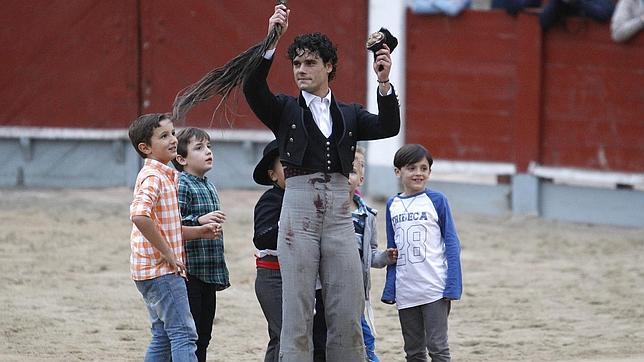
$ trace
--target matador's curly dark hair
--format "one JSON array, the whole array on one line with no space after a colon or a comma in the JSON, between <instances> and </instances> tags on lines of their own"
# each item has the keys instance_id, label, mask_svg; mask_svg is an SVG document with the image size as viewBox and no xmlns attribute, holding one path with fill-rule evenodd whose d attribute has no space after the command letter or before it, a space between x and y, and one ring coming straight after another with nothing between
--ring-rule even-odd
<instances>
[{"instance_id":1,"label":"matador's curly dark hair","mask_svg":"<svg viewBox=\"0 0 644 362\"><path fill-rule=\"evenodd\" d=\"M318 54L324 63L330 62L332 65L332 70L328 76L328 80L330 81L334 79L336 74L338 59L335 46L328 37L324 34L317 32L315 33L303 34L296 37L289 47L287 54L289 59L293 61L295 57L300 55L304 52L307 51Z\"/></svg>"}]
</instances>

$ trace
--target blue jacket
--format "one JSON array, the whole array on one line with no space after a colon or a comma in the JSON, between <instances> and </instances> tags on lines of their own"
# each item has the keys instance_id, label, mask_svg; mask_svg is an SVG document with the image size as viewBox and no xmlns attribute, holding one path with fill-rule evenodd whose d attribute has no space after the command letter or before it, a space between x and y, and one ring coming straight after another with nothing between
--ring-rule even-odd
<instances>
[{"instance_id":1,"label":"blue jacket","mask_svg":"<svg viewBox=\"0 0 644 362\"><path fill-rule=\"evenodd\" d=\"M378 247L376 220L377 211L368 206L360 196L354 195L353 200L365 210L366 214L357 216L360 217L364 217L364 233L362 239L362 248L363 252L362 263L362 268L365 296L366 300L370 299L371 282L370 271L371 268L384 268L389 262L386 251L379 250ZM354 218L354 224L356 219Z\"/></svg>"}]
</instances>

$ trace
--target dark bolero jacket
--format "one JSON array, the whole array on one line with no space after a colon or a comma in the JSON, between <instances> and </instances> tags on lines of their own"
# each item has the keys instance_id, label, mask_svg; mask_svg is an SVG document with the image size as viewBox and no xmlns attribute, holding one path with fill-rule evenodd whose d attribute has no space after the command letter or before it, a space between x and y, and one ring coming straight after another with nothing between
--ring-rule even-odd
<instances>
[{"instance_id":1,"label":"dark bolero jacket","mask_svg":"<svg viewBox=\"0 0 644 362\"><path fill-rule=\"evenodd\" d=\"M260 250L268 249L277 250L277 242L279 226L279 222L282 206L284 194L284 190L275 184L272 188L264 192L256 204L254 211L254 233L253 242L256 248Z\"/></svg>"},{"instance_id":2,"label":"dark bolero jacket","mask_svg":"<svg viewBox=\"0 0 644 362\"><path fill-rule=\"evenodd\" d=\"M270 91L266 79L273 60L263 59L257 70L250 74L244 82L243 91L249 106L260 120L273 132L279 143L280 160L284 163L302 167L302 162L308 142L308 135L304 122L304 112L310 112L301 94L297 97L281 94L275 95ZM367 111L362 105L337 102L332 95L331 114L334 122L342 122L342 133L338 138L338 149L343 174L348 175L352 169L352 164L357 141L382 139L398 135L400 128L400 111L397 97L392 87L392 94L385 96L378 95L378 102L379 114L375 115ZM338 114L342 119L336 119Z\"/></svg>"}]
</instances>

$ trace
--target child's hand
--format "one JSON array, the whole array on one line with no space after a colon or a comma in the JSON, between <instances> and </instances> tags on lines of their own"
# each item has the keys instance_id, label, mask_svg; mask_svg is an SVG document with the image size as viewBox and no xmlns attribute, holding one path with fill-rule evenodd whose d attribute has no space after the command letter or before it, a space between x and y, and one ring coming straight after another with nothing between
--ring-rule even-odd
<instances>
[{"instance_id":1,"label":"child's hand","mask_svg":"<svg viewBox=\"0 0 644 362\"><path fill-rule=\"evenodd\" d=\"M203 215L197 219L200 225L205 225L211 223L218 223L220 224L226 221L226 216L224 212L220 210L218 211L210 212L210 213Z\"/></svg>"},{"instance_id":2,"label":"child's hand","mask_svg":"<svg viewBox=\"0 0 644 362\"><path fill-rule=\"evenodd\" d=\"M174 254L170 255L163 255L162 253L162 258L165 262L169 264L171 271L172 269L175 274L185 275L186 271L184 264L175 258Z\"/></svg>"},{"instance_id":3,"label":"child's hand","mask_svg":"<svg viewBox=\"0 0 644 362\"><path fill-rule=\"evenodd\" d=\"M396 262L397 261L398 253L397 249L395 248L388 248L387 250L386 248L387 257L390 265Z\"/></svg>"},{"instance_id":4,"label":"child's hand","mask_svg":"<svg viewBox=\"0 0 644 362\"><path fill-rule=\"evenodd\" d=\"M201 233L201 237L205 239L214 239L220 237L222 233L222 228L221 224L214 222L200 226L202 227L200 229Z\"/></svg>"}]
</instances>

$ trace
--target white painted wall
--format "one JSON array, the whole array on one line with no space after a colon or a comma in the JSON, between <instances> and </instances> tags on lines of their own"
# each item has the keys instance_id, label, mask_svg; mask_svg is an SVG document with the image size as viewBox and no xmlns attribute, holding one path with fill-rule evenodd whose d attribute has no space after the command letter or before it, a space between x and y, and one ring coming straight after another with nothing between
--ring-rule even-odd
<instances>
[{"instance_id":1,"label":"white painted wall","mask_svg":"<svg viewBox=\"0 0 644 362\"><path fill-rule=\"evenodd\" d=\"M404 143L404 133L405 75L405 16L406 2L402 0L369 0L369 34L384 27L400 40L398 46L392 54L392 69L390 75L390 81L394 86L400 102L402 119L401 131L398 136L383 140L373 141L368 142L369 153L367 163L371 165L390 166L395 152ZM373 113L378 113L376 90L378 86L377 79L373 70L373 57L371 53L366 53L367 79L367 109Z\"/></svg>"},{"instance_id":2,"label":"white painted wall","mask_svg":"<svg viewBox=\"0 0 644 362\"><path fill-rule=\"evenodd\" d=\"M367 152L366 187L369 194L374 197L391 195L396 192L397 180L393 173L393 154L404 144L405 116L405 49L406 45L405 28L405 22L406 0L369 0L369 14L368 29L369 33L377 31L382 27L387 28L399 41L398 46L392 54L392 69L390 75L390 80L396 91L401 107L401 129L398 136L382 140L366 142ZM366 53L367 81L367 109L374 114L378 112L376 92L378 85L373 69L373 57L372 53Z\"/></svg>"}]
</instances>

